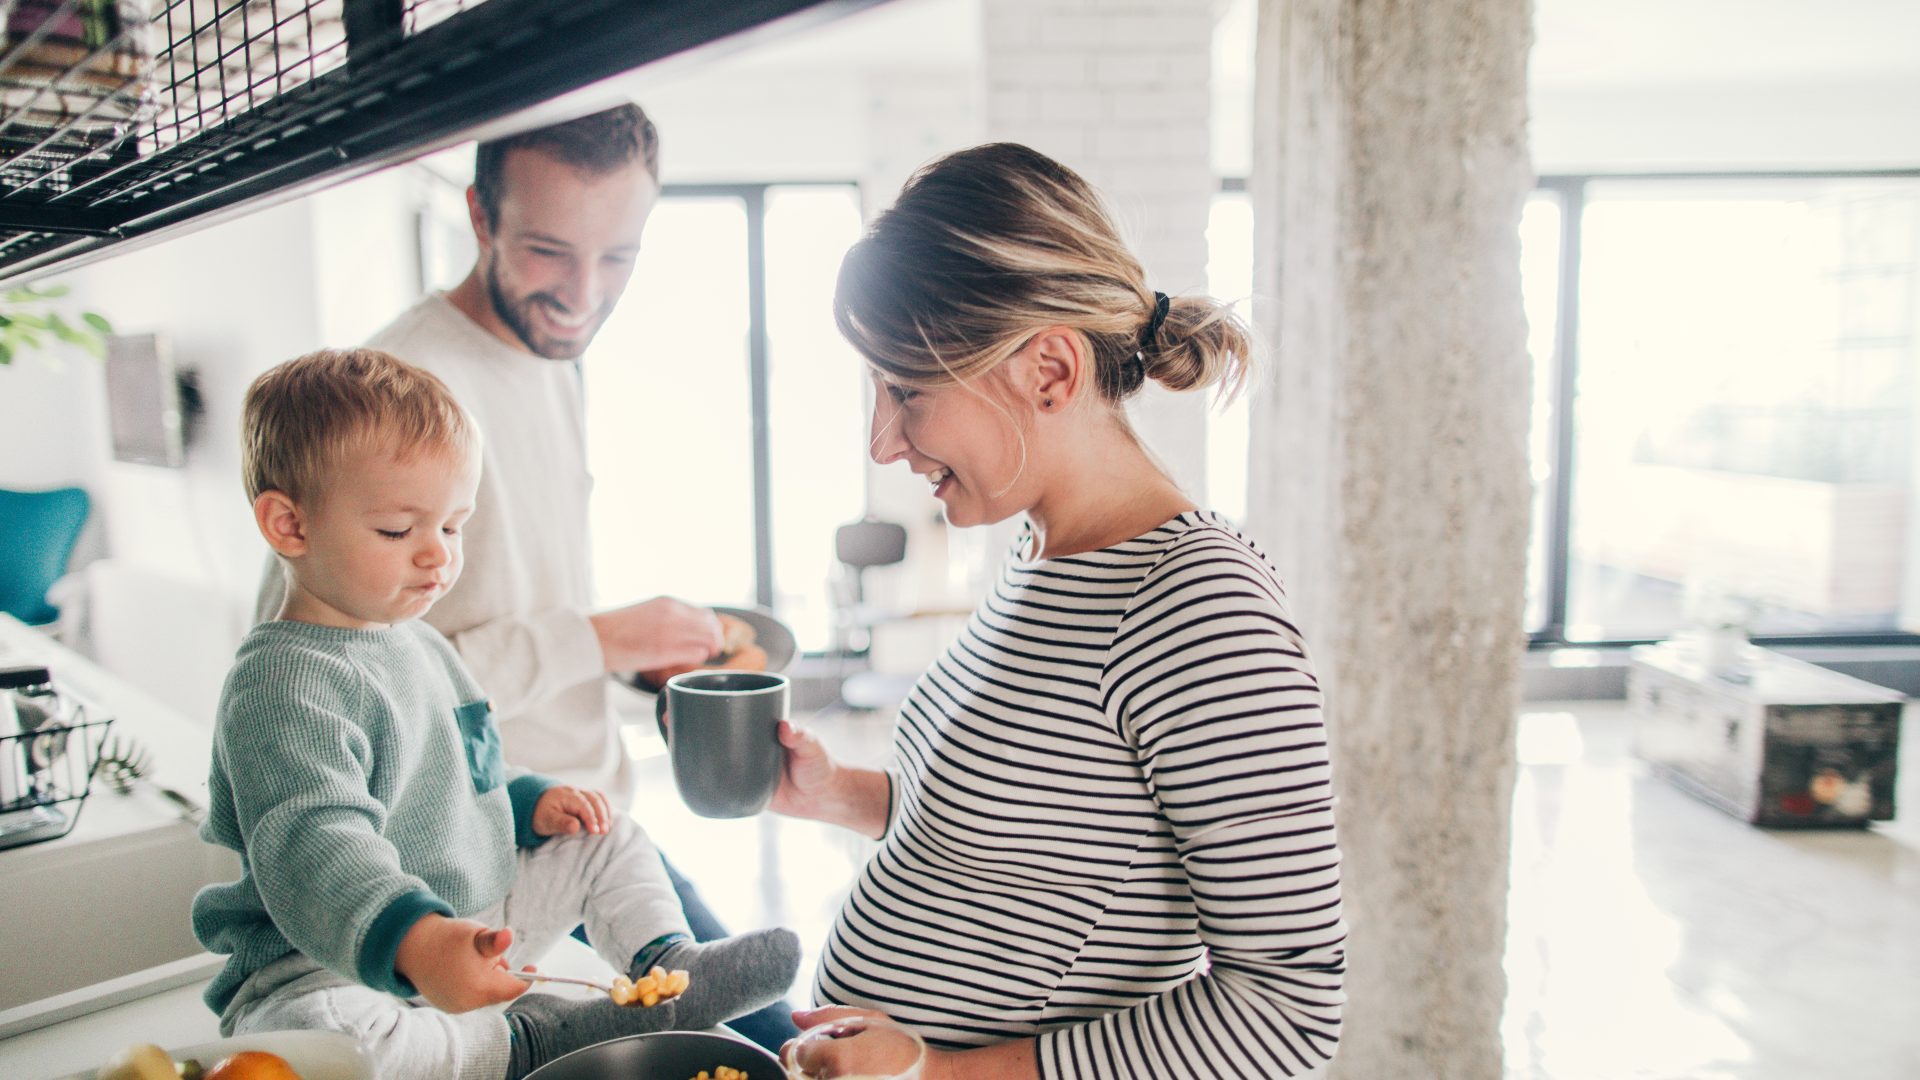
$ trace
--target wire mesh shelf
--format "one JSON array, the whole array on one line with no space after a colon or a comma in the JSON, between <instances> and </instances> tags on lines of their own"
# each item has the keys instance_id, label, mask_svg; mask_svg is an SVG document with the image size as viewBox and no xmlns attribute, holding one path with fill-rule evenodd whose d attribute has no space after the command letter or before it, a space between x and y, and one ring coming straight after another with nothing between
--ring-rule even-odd
<instances>
[{"instance_id":1,"label":"wire mesh shelf","mask_svg":"<svg viewBox=\"0 0 1920 1080\"><path fill-rule=\"evenodd\" d=\"M134 237L151 236L232 205L262 204L325 178L345 177L449 142L468 130L650 62L806 9L836 14L877 0L425 0L0 0L0 281L74 264Z\"/></svg>"},{"instance_id":2,"label":"wire mesh shelf","mask_svg":"<svg viewBox=\"0 0 1920 1080\"><path fill-rule=\"evenodd\" d=\"M75 700L67 714L35 730L0 736L0 850L66 836L77 822L84 803L91 791L94 770L113 720L86 703Z\"/></svg>"}]
</instances>

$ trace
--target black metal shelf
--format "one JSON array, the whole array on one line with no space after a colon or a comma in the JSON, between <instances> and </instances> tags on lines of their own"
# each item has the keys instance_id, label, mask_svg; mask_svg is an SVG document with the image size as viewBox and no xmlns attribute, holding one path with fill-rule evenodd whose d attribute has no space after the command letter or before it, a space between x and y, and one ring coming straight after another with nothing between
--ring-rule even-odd
<instances>
[{"instance_id":1,"label":"black metal shelf","mask_svg":"<svg viewBox=\"0 0 1920 1080\"><path fill-rule=\"evenodd\" d=\"M192 0L38 0L46 20L9 39L0 60L0 280L16 283L69 268L237 211L257 208L458 140L462 134L601 80L797 13L824 18L878 2L872 0Z\"/></svg>"}]
</instances>

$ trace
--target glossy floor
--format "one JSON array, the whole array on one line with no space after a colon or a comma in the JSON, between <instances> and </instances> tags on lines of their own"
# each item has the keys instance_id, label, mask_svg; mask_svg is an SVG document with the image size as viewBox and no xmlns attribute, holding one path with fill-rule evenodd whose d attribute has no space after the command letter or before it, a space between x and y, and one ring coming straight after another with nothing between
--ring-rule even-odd
<instances>
[{"instance_id":1,"label":"glossy floor","mask_svg":"<svg viewBox=\"0 0 1920 1080\"><path fill-rule=\"evenodd\" d=\"M1629 714L1620 703L1532 704L1521 717L1507 967L1510 989L1505 1025L1507 1080L1806 1080L1817 1077L1873 1080L1920 1077L1920 737L1909 709L1900 794L1905 819L1862 830L1803 832L1756 830L1652 778L1628 753ZM810 969L849 879L872 848L866 842L823 826L768 817L732 822L702 821L677 804L659 747L635 730L645 790L658 793L639 813L675 861L695 879L716 911L735 926L787 925L802 934ZM887 724L869 713L820 717L816 726L839 753L876 761L886 754ZM793 997L803 1003L809 986L805 976Z\"/></svg>"},{"instance_id":2,"label":"glossy floor","mask_svg":"<svg viewBox=\"0 0 1920 1080\"><path fill-rule=\"evenodd\" d=\"M1504 1030L1508 1080L1654 1078L1781 1080L1920 1078L1920 729L1907 709L1897 803L1904 817L1863 830L1766 830L1753 828L1670 787L1628 754L1629 712L1618 704L1533 707L1521 716L1508 954L1509 999Z\"/></svg>"}]
</instances>

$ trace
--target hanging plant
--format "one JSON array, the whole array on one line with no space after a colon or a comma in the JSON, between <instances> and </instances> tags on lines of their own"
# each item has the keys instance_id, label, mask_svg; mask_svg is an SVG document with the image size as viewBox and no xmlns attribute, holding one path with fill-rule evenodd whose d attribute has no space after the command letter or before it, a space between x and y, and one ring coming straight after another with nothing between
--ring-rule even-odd
<instances>
[{"instance_id":1,"label":"hanging plant","mask_svg":"<svg viewBox=\"0 0 1920 1080\"><path fill-rule=\"evenodd\" d=\"M70 290L64 285L30 286L12 288L0 293L0 365L10 364L16 356L42 348L51 341L63 342L83 349L99 360L105 357L108 337L113 331L108 319L94 312L85 311L73 316L78 322L70 322L54 302L66 296Z\"/></svg>"}]
</instances>

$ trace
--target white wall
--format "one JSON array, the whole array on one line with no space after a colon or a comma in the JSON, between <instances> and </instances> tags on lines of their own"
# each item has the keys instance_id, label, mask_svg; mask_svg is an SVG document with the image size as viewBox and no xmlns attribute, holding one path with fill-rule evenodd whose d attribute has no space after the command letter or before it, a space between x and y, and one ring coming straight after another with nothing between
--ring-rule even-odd
<instances>
[{"instance_id":1,"label":"white wall","mask_svg":"<svg viewBox=\"0 0 1920 1080\"><path fill-rule=\"evenodd\" d=\"M105 558L87 572L91 589L89 645L102 663L190 715L210 720L220 681L252 613L253 597L266 556L239 481L239 412L245 388L266 367L322 345L362 340L412 297L415 277L410 201L418 181L399 169L299 202L276 207L77 270L58 279L72 287L69 304L106 315L119 333L158 332L171 340L176 365L197 371L205 409L192 431L184 468L172 469L112 461L102 365L78 351L26 357L0 374L0 484L17 487L84 485L93 496L96 534L81 554Z\"/></svg>"},{"instance_id":2,"label":"white wall","mask_svg":"<svg viewBox=\"0 0 1920 1080\"><path fill-rule=\"evenodd\" d=\"M98 465L92 448L101 438L89 388L97 379L98 362L81 350L56 343L45 349L16 356L10 365L0 367L0 486L24 491L67 486L89 486Z\"/></svg>"},{"instance_id":3,"label":"white wall","mask_svg":"<svg viewBox=\"0 0 1920 1080\"><path fill-rule=\"evenodd\" d=\"M866 77L859 71L798 72L753 70L729 73L704 68L680 80L651 86L638 83L634 93L660 131L662 180L669 183L793 180L852 180L864 175L871 155L864 122L871 96Z\"/></svg>"}]
</instances>

